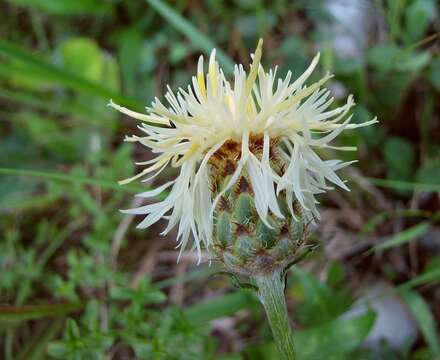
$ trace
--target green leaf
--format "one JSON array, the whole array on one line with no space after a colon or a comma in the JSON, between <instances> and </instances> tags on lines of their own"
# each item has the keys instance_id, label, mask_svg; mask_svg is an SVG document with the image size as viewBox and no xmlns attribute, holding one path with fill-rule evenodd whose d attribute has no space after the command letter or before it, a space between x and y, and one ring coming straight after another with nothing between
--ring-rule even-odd
<instances>
[{"instance_id":1,"label":"green leaf","mask_svg":"<svg viewBox=\"0 0 440 360\"><path fill-rule=\"evenodd\" d=\"M417 72L421 71L424 67L428 65L431 59L431 55L429 51L420 52L416 52L404 51L398 58L395 65L396 70L403 72Z\"/></svg>"},{"instance_id":2,"label":"green leaf","mask_svg":"<svg viewBox=\"0 0 440 360\"><path fill-rule=\"evenodd\" d=\"M346 274L345 269L343 264L339 262L332 262L329 266L327 272L327 283L331 286L335 286L339 285L343 282L346 277Z\"/></svg>"},{"instance_id":3,"label":"green leaf","mask_svg":"<svg viewBox=\"0 0 440 360\"><path fill-rule=\"evenodd\" d=\"M65 335L66 339L71 340L73 340L79 337L80 335L80 329L76 321L70 318L66 320L66 330Z\"/></svg>"},{"instance_id":4,"label":"green leaf","mask_svg":"<svg viewBox=\"0 0 440 360\"><path fill-rule=\"evenodd\" d=\"M62 44L60 50L65 68L70 72L93 82L99 82L102 78L104 67L103 57L100 49L96 42L88 38L81 38L72 38Z\"/></svg>"},{"instance_id":5,"label":"green leaf","mask_svg":"<svg viewBox=\"0 0 440 360\"><path fill-rule=\"evenodd\" d=\"M15 360L36 360L43 359L46 352L47 345L57 334L61 330L63 323L63 319L58 319L48 325L43 331L35 336L34 334L32 339L18 354Z\"/></svg>"},{"instance_id":6,"label":"green leaf","mask_svg":"<svg viewBox=\"0 0 440 360\"><path fill-rule=\"evenodd\" d=\"M9 306L0 306L0 322L12 322L32 320L47 317L53 317L62 316L69 313L82 309L83 304L77 303L68 303L66 304L52 304L48 305L26 306L19 307Z\"/></svg>"},{"instance_id":7,"label":"green leaf","mask_svg":"<svg viewBox=\"0 0 440 360\"><path fill-rule=\"evenodd\" d=\"M112 299L118 300L131 301L134 303L140 304L142 306L149 304L154 304L164 302L166 299L166 295L162 292L157 289L156 285L152 285L150 281L147 277L144 277L139 283L136 288L127 287L125 280L121 286L115 284L110 290L110 295Z\"/></svg>"},{"instance_id":8,"label":"green leaf","mask_svg":"<svg viewBox=\"0 0 440 360\"><path fill-rule=\"evenodd\" d=\"M120 79L118 63L116 62L115 58L108 55L104 56L104 65L102 77L100 82L106 87L112 91L119 92L121 88L121 83Z\"/></svg>"},{"instance_id":9,"label":"green leaf","mask_svg":"<svg viewBox=\"0 0 440 360\"><path fill-rule=\"evenodd\" d=\"M393 179L409 180L412 176L414 168L415 156L415 151L411 143L406 140L402 138L396 137L391 137L386 141L384 151L385 160L387 164L388 176Z\"/></svg>"},{"instance_id":10,"label":"green leaf","mask_svg":"<svg viewBox=\"0 0 440 360\"><path fill-rule=\"evenodd\" d=\"M423 222L403 231L393 236L387 240L377 245L373 248L375 252L386 250L391 248L400 246L408 242L421 236L427 232L429 228L429 222Z\"/></svg>"},{"instance_id":11,"label":"green leaf","mask_svg":"<svg viewBox=\"0 0 440 360\"><path fill-rule=\"evenodd\" d=\"M405 17L405 31L404 35L405 39L408 44L415 42L421 39L426 32L430 22L437 17L436 0L415 0L406 8Z\"/></svg>"},{"instance_id":12,"label":"green leaf","mask_svg":"<svg viewBox=\"0 0 440 360\"><path fill-rule=\"evenodd\" d=\"M259 12L251 11L247 14L243 14L236 19L235 25L243 38L248 39L254 39L260 35L258 34L266 33L277 24L277 18L274 14L270 9L266 8L266 10Z\"/></svg>"},{"instance_id":13,"label":"green leaf","mask_svg":"<svg viewBox=\"0 0 440 360\"><path fill-rule=\"evenodd\" d=\"M138 80L136 70L139 66L141 49L143 41L143 37L140 31L135 27L131 27L131 28L124 30L120 36L118 44L119 45L118 52L118 58L120 66L125 93L131 94L135 95L135 91L137 87Z\"/></svg>"},{"instance_id":14,"label":"green leaf","mask_svg":"<svg viewBox=\"0 0 440 360\"><path fill-rule=\"evenodd\" d=\"M387 72L392 70L394 66L394 63L400 54L402 50L396 46L391 44L378 44L371 48L368 53L368 62L378 70L383 72Z\"/></svg>"},{"instance_id":15,"label":"green leaf","mask_svg":"<svg viewBox=\"0 0 440 360\"><path fill-rule=\"evenodd\" d=\"M198 48L203 51L209 56L213 48L216 48L215 43L207 36L199 31L196 27L163 1L159 0L146 0L150 5L174 27L184 35ZM234 65L231 59L222 50L217 48L217 56L219 61L224 67L227 72L232 73Z\"/></svg>"},{"instance_id":16,"label":"green leaf","mask_svg":"<svg viewBox=\"0 0 440 360\"><path fill-rule=\"evenodd\" d=\"M51 158L56 159L62 162L71 162L80 161L80 159L86 157L89 153L85 150L87 147L87 141L82 132L75 130L68 132L61 128L60 123L53 119L41 116L36 112L25 111L18 114L15 118L16 122L25 128L29 136L29 140L33 143L38 144L39 148L46 150Z\"/></svg>"},{"instance_id":17,"label":"green leaf","mask_svg":"<svg viewBox=\"0 0 440 360\"><path fill-rule=\"evenodd\" d=\"M402 102L405 94L413 79L413 75L407 72L397 72L395 71L386 73L378 71L372 71L370 77L371 81L374 86L372 90L375 94L374 98L369 98L378 105L383 107L382 112L387 113L392 113Z\"/></svg>"},{"instance_id":18,"label":"green leaf","mask_svg":"<svg viewBox=\"0 0 440 360\"><path fill-rule=\"evenodd\" d=\"M432 159L434 160L424 163L422 167L417 170L416 177L417 181L424 183L436 185L440 186L440 165L438 161L439 160Z\"/></svg>"},{"instance_id":19,"label":"green leaf","mask_svg":"<svg viewBox=\"0 0 440 360\"><path fill-rule=\"evenodd\" d=\"M256 303L255 297L248 292L242 291L237 292L214 298L190 307L185 310L185 314L189 320L194 325L198 325L205 324L212 320L217 318L231 315L244 308L247 308Z\"/></svg>"},{"instance_id":20,"label":"green leaf","mask_svg":"<svg viewBox=\"0 0 440 360\"><path fill-rule=\"evenodd\" d=\"M17 45L8 41L0 40L0 54L9 59L23 66L19 67L13 65L0 62L0 75L5 76L11 76L11 72L21 74L24 70L30 76L36 76L49 82L59 85L87 94L103 98L107 100L112 99L115 101L137 109L142 109L143 105L130 98L127 98L96 83L92 82L65 69L50 63L40 56L36 55Z\"/></svg>"},{"instance_id":21,"label":"green leaf","mask_svg":"<svg viewBox=\"0 0 440 360\"><path fill-rule=\"evenodd\" d=\"M430 81L437 91L440 91L440 57L438 57L431 63L431 67L430 71L428 75Z\"/></svg>"},{"instance_id":22,"label":"green leaf","mask_svg":"<svg viewBox=\"0 0 440 360\"><path fill-rule=\"evenodd\" d=\"M75 320L71 319L67 319L63 340L51 342L48 347L48 355L64 360L91 359L103 359L107 349L113 344L113 337L108 333L101 332L98 330L90 329L86 327L79 327Z\"/></svg>"},{"instance_id":23,"label":"green leaf","mask_svg":"<svg viewBox=\"0 0 440 360\"><path fill-rule=\"evenodd\" d=\"M97 14L101 13L109 8L107 3L103 0L7 0L16 5L32 7L40 9L49 13L60 15L89 14Z\"/></svg>"},{"instance_id":24,"label":"green leaf","mask_svg":"<svg viewBox=\"0 0 440 360\"><path fill-rule=\"evenodd\" d=\"M418 52L412 51L409 49L404 49L392 44L378 44L370 49L367 56L369 62L376 70L382 74L385 74L393 70L395 70L407 74L411 72L417 72L427 65L431 59L431 55L428 51Z\"/></svg>"},{"instance_id":25,"label":"green leaf","mask_svg":"<svg viewBox=\"0 0 440 360\"><path fill-rule=\"evenodd\" d=\"M416 291L406 290L401 292L404 299L408 305L411 310L411 312L417 321L420 329L431 351L432 355L440 355L440 345L439 334L437 333L436 322L432 313L428 305L423 298Z\"/></svg>"},{"instance_id":26,"label":"green leaf","mask_svg":"<svg viewBox=\"0 0 440 360\"><path fill-rule=\"evenodd\" d=\"M308 325L322 323L335 318L347 310L351 303L351 298L343 293L337 292L325 284L321 282L311 274L298 267L293 267L292 269L297 281L295 288L295 293L301 302L297 305L298 313L298 317L301 323Z\"/></svg>"},{"instance_id":27,"label":"green leaf","mask_svg":"<svg viewBox=\"0 0 440 360\"><path fill-rule=\"evenodd\" d=\"M328 322L322 325L294 332L294 338L297 345L298 356L299 360L316 360L327 359L332 356L340 355L349 353L357 348L366 337L374 324L375 316L374 312L369 312L362 315L348 319L342 317Z\"/></svg>"}]
</instances>

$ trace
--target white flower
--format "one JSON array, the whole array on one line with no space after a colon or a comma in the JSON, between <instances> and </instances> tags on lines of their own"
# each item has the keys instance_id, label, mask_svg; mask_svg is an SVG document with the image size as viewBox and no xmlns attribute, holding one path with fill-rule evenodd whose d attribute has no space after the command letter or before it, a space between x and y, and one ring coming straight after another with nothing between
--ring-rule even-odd
<instances>
[{"instance_id":1,"label":"white flower","mask_svg":"<svg viewBox=\"0 0 440 360\"><path fill-rule=\"evenodd\" d=\"M168 225L162 234L167 233L178 224L178 245L183 251L192 233L194 238L193 247L200 253L202 245L209 249L212 234L213 212L221 193L212 199L209 181L209 159L228 139L241 143L241 156L226 188L234 185L243 170L247 170L255 193L255 201L258 214L264 221L269 210L276 216L282 217L277 201L277 194L284 190L289 204L296 199L309 217L318 216L316 195L330 189L326 181L348 190L335 171L351 163L338 160L322 160L314 150L321 148L329 148L343 150L353 150L353 148L339 148L328 145L344 130L376 123L376 119L360 124L351 124L348 112L355 103L352 96L348 97L346 104L340 107L328 110L333 101L327 89L321 87L332 76L328 75L310 86L304 85L319 61L319 53L303 74L292 83L290 71L284 79L276 77L277 68L266 73L261 64L262 41L260 40L248 75L241 64L235 66L233 82L229 82L215 59L215 49L211 54L207 73L205 76L203 56L199 58L197 72L187 90L179 88L175 95L169 87L165 97L169 105L165 106L156 98L145 114L138 113L110 102L110 106L127 115L142 121L139 128L145 135L127 137L126 141L139 142L158 155L149 161L136 164L148 166L137 175L120 183L124 183L146 176L145 182L155 177L169 164L181 170L177 178L155 189L136 195L142 197L153 197L171 187L169 194L163 201L124 211L128 213L147 215L137 228L146 228L163 218L168 219ZM283 174L276 173L272 168L269 159L270 140L275 138L285 144L281 153L286 163ZM251 135L263 138L263 155L258 157L249 150L249 139Z\"/></svg>"}]
</instances>

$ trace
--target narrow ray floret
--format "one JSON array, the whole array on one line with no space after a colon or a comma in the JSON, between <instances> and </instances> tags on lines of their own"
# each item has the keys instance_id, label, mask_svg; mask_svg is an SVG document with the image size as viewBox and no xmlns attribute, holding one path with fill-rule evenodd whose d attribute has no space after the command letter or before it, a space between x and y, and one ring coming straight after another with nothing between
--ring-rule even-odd
<instances>
[{"instance_id":1,"label":"narrow ray floret","mask_svg":"<svg viewBox=\"0 0 440 360\"><path fill-rule=\"evenodd\" d=\"M227 80L215 57L215 50L211 52L206 75L203 56L199 58L197 72L187 90L180 88L174 93L169 87L165 97L168 107L156 98L145 114L135 112L110 102L110 106L125 114L141 121L140 134L127 137L127 141L140 143L150 149L155 156L152 160L136 163L146 168L135 176L120 183L124 184L139 178L150 181L169 165L180 170L176 178L152 190L136 195L147 198L156 196L169 188L169 192L165 200L126 211L126 213L147 215L137 227L146 228L164 217L169 223L161 234L167 234L173 227L178 226L178 245L182 251L188 244L191 234L194 240L190 246L200 254L202 248L223 247L212 243L214 238L233 236L243 238L251 233L260 237L258 228L265 234L272 232L279 234L287 227L294 226L285 219L306 219L319 218L316 195L331 189L331 183L347 190L349 189L335 172L351 163L338 160L324 160L317 154L316 149L354 150L349 147L338 147L329 145L342 131L376 123L376 119L359 124L350 123L350 109L355 105L352 95L348 96L345 104L339 107L331 107L334 100L323 86L332 76L328 75L310 85L304 85L318 64L319 53L301 76L294 81L290 72L283 78L277 77L277 67L266 72L261 64L262 44L260 39L247 74L242 65L235 65L233 81ZM249 211L240 224L237 207L250 200ZM254 252L268 245L252 243L249 251ZM226 212L235 218L222 219L226 209L233 207ZM247 201L238 196L243 193L249 194ZM223 224L231 228L230 232L224 230ZM225 239L224 250L229 246Z\"/></svg>"}]
</instances>

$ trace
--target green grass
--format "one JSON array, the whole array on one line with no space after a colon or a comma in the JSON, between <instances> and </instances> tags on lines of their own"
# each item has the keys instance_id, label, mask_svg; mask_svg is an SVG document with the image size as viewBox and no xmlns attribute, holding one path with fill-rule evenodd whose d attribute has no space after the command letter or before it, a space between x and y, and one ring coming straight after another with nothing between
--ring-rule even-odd
<instances>
[{"instance_id":1,"label":"green grass","mask_svg":"<svg viewBox=\"0 0 440 360\"><path fill-rule=\"evenodd\" d=\"M274 346L264 315L252 290L236 289L216 264L197 266L189 254L176 265L175 233L161 238L161 225L137 231L138 218L127 218L118 210L133 207L133 195L175 177L176 169L165 170L152 185L137 181L120 187L118 181L132 176L139 170L133 163L151 158L145 147L123 144L124 135L138 134L137 123L105 106L111 100L140 112L157 96L161 97L168 83L172 89L188 86L200 55L207 57L215 46L218 59L228 77L232 75L234 62L242 62L246 69L259 38L264 38L263 64L266 70L277 63L280 76L291 70L297 77L319 49L323 59L316 77L328 70L335 74L334 93L354 94L357 103L352 121L361 122L377 116L380 124L341 135L338 146L357 146L357 153L321 153L348 161L358 158L357 168L361 175L344 175L352 192L337 191L319 197L323 218L308 234L313 246L306 253L307 272L296 265L288 278L286 292L297 345L303 359L375 359L376 354L361 345L378 319L374 310L349 318L344 315L368 288L368 278L387 283L408 307L420 331L417 339L407 339L401 349L392 349L386 341L379 346L384 358L433 359L439 357L439 316L435 289L440 280L440 257L435 241L439 234L440 151L437 119L440 115L436 101L440 92L440 61L435 44L439 34L438 7L436 0L374 1L375 5L362 5L361 12L373 15L386 25L380 41L371 32L370 43L352 59L332 47L335 37L328 24L347 26L328 15L321 1L264 1L67 0L6 0L0 4L0 214L0 359L183 359L262 360L276 358ZM233 285L240 287L247 279L235 279Z\"/></svg>"}]
</instances>

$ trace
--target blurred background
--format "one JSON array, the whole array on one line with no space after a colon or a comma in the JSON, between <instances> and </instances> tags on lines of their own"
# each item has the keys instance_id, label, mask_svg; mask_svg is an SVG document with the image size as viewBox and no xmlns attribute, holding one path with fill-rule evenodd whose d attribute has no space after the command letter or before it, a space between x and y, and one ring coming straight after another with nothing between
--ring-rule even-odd
<instances>
[{"instance_id":1,"label":"blurred background","mask_svg":"<svg viewBox=\"0 0 440 360\"><path fill-rule=\"evenodd\" d=\"M198 56L217 47L221 64L230 76L233 62L248 64L259 37L264 38L263 64L266 68L278 64L281 76L291 69L295 75L301 74L318 50L322 59L312 81L328 71L337 75L328 84L339 103L351 93L356 96L355 123L378 117L380 124L344 134L338 144L359 147L355 153L327 153L322 156L361 160L340 174L347 180L352 192L334 191L320 198L322 221L309 229L309 240L317 246L312 254L289 274L286 293L301 359L439 359L440 283L440 34L439 3L435 0L276 0L272 1L252 0L0 0L0 359L40 359L276 359L267 322L253 292L236 288L214 263L196 266L194 256L186 252L176 265L175 233L164 238L159 235L163 223L138 232L134 225L141 219L123 215L118 210L141 204L132 195L155 184L132 183L121 187L116 182L135 173L134 159L141 161L150 156L145 149L123 143L124 134L136 133L136 122L107 107L109 99L139 111L165 93L166 85L186 87L194 73ZM160 183L176 174L170 169L154 181Z\"/></svg>"}]
</instances>

